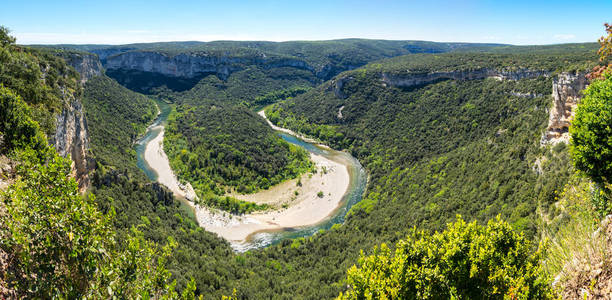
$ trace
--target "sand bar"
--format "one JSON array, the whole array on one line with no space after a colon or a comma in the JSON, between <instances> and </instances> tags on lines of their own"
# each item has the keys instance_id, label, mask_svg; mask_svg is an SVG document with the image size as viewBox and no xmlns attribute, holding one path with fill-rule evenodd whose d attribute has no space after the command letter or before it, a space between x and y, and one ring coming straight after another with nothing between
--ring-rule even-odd
<instances>
[{"instance_id":1,"label":"sand bar","mask_svg":"<svg viewBox=\"0 0 612 300\"><path fill-rule=\"evenodd\" d=\"M350 178L346 162L341 159L335 160L311 153L310 158L315 163L317 172L302 175L299 179L301 186L297 185L298 179L289 180L257 193L244 195L232 194L235 198L258 203L267 203L273 205L277 209L238 216L188 202L193 206L198 223L208 231L216 233L230 242L237 245L245 243L248 237L256 232L281 230L315 225L325 220L333 214L340 205L342 200L348 189L350 182ZM177 196L192 200L196 197L190 184L182 185L173 172L163 148L164 127L160 125L151 128L151 130L159 130L159 134L148 143L145 149L144 157L147 163L158 174L158 181L166 186ZM292 131L271 125L274 129L295 135ZM259 113L265 118L263 111Z\"/></svg>"}]
</instances>

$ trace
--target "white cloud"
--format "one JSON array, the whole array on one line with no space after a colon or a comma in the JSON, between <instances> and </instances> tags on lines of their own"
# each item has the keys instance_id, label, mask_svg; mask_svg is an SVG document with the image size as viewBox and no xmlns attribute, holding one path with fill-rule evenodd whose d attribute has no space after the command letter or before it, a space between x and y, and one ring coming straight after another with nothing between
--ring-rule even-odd
<instances>
[{"instance_id":1,"label":"white cloud","mask_svg":"<svg viewBox=\"0 0 612 300\"><path fill-rule=\"evenodd\" d=\"M576 38L577 37L573 34L555 34L554 37L557 40L571 40Z\"/></svg>"}]
</instances>

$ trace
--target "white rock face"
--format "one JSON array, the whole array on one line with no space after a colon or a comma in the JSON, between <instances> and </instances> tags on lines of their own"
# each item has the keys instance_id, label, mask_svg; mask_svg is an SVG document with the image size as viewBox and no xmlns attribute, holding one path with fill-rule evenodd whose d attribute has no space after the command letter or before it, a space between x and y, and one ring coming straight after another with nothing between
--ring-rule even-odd
<instances>
[{"instance_id":1,"label":"white rock face","mask_svg":"<svg viewBox=\"0 0 612 300\"><path fill-rule=\"evenodd\" d=\"M542 76L549 76L548 71L522 69L515 71L498 70L494 69L484 68L482 69L459 71L422 73L410 74L394 74L383 72L381 75L383 83L388 86L407 88L429 84L439 80L447 79L458 80L473 80L489 78L494 78L500 80L518 80L526 78L536 78Z\"/></svg>"},{"instance_id":2,"label":"white rock face","mask_svg":"<svg viewBox=\"0 0 612 300\"><path fill-rule=\"evenodd\" d=\"M547 129L543 135L541 140L541 144L551 143L555 144L559 142L569 142L569 135L568 130L574 115L576 107L582 97L582 92L588 85L588 80L585 73L563 73L553 79L552 91L553 101L553 105L549 113L549 121Z\"/></svg>"},{"instance_id":3,"label":"white rock face","mask_svg":"<svg viewBox=\"0 0 612 300\"><path fill-rule=\"evenodd\" d=\"M95 55L91 54L73 54L66 58L65 58L67 63L73 67L81 76L81 83L84 84L88 80L96 76L102 75L103 71L102 65L99 59Z\"/></svg>"},{"instance_id":4,"label":"white rock face","mask_svg":"<svg viewBox=\"0 0 612 300\"><path fill-rule=\"evenodd\" d=\"M90 148L86 117L81 102L77 93L62 89L64 104L62 111L56 118L56 129L54 134L50 138L50 143L54 146L59 154L64 157L70 156L73 162L72 166L73 174L79 185L81 191L86 190L90 183L89 175L90 171L94 169L95 163L89 153ZM75 68L81 74L81 85L93 77L101 75L103 71L102 66L97 56L89 54L72 54L64 58L68 64Z\"/></svg>"},{"instance_id":5,"label":"white rock face","mask_svg":"<svg viewBox=\"0 0 612 300\"><path fill-rule=\"evenodd\" d=\"M93 168L94 164L92 160L88 155L89 149L89 139L87 129L87 125L82 105L79 99L72 98L68 104L57 117L56 122L57 126L55 134L51 138L51 144L54 145L58 153L64 157L70 156L73 162L73 174L81 189L86 189L89 185L89 173Z\"/></svg>"},{"instance_id":6,"label":"white rock face","mask_svg":"<svg viewBox=\"0 0 612 300\"><path fill-rule=\"evenodd\" d=\"M198 54L184 53L174 56L170 56L162 53L142 51L133 51L106 57L105 67L110 70L119 70L117 69L157 73L168 76L175 77L194 78L206 74L215 74L221 78L226 78L233 72L243 69L245 65L259 65L265 68L292 67L315 72L315 69L304 61L286 58L279 58L271 59L264 56L244 58L245 57L216 56L205 54Z\"/></svg>"}]
</instances>

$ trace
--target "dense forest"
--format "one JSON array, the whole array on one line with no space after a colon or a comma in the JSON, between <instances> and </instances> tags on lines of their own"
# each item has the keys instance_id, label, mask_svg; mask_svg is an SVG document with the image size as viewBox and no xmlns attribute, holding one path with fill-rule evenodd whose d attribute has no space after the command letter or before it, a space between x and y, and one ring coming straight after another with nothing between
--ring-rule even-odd
<instances>
[{"instance_id":1,"label":"dense forest","mask_svg":"<svg viewBox=\"0 0 612 300\"><path fill-rule=\"evenodd\" d=\"M312 164L306 151L291 145L280 138L253 110L268 104L298 95L306 91L314 83L314 79L310 73L290 68L276 68L267 70L254 67L232 74L225 82L212 75L204 78L191 89L183 92L175 92L169 89L156 89L156 97L172 101L176 105L168 120L168 125L165 130L164 146L172 166L181 180L190 182L203 202L209 205L238 213L267 209L268 205L256 205L225 196L226 192L250 193L264 189L312 170Z\"/></svg>"},{"instance_id":2,"label":"dense forest","mask_svg":"<svg viewBox=\"0 0 612 300\"><path fill-rule=\"evenodd\" d=\"M78 74L61 59L48 52L28 49L15 45L6 28L0 27L0 57L2 64L0 71L0 157L3 163L1 177L4 186L0 192L0 298L51 298L60 296L68 298L157 297L164 295L170 298L194 298L194 282L184 288L181 296L176 292L165 263L175 245L173 241L163 241L163 247L145 238L139 228L133 227L120 239L114 225L115 211L101 212L93 197L79 194L77 183L71 176L71 161L58 155L54 148L48 145L47 136L49 129L39 125L38 120L49 123L67 101L73 101L81 95Z\"/></svg>"},{"instance_id":3,"label":"dense forest","mask_svg":"<svg viewBox=\"0 0 612 300\"><path fill-rule=\"evenodd\" d=\"M105 76L99 76L91 79L85 84L83 99L92 143L91 147L96 156L96 161L102 165L129 167L132 172L137 172L136 163L136 157L133 143L138 136L143 134L147 126L157 114L157 108L152 100L143 95L131 91L120 85L115 81Z\"/></svg>"},{"instance_id":4,"label":"dense forest","mask_svg":"<svg viewBox=\"0 0 612 300\"><path fill-rule=\"evenodd\" d=\"M0 288L0 296L40 298L63 297L173 298L201 296L213 300L229 294L241 299L304 299L377 297L379 291L407 295L489 298L508 296L546 298L555 296L549 280L568 258L539 265L544 255L532 240L550 233L541 216L560 214L559 202L575 210L574 194L564 191L564 185L583 181L574 176L566 144L551 146L539 144L548 120L553 79L561 72L584 72L597 64L594 44L522 47L497 45L355 40L281 43L255 42L165 43L118 46L61 46L100 54L104 52L161 51L169 55L184 53L255 58L267 54L267 65L245 64L224 79L211 74L175 88L157 76L158 83L148 85L150 73L129 84L115 76L100 75L80 86L78 74L63 62L61 51L17 46L3 27L0 54L0 161L15 170L0 173L9 186L0 193ZM197 225L193 212L160 184L149 182L136 166L133 144L157 113L152 97L172 102L173 110L167 126L164 144L174 170L210 200L210 205L229 209L222 195L229 190L250 193L311 170L307 152L287 144L255 112L268 104L267 115L276 124L316 138L337 149L347 150L364 164L370 178L364 199L351 210L344 223L309 237L282 241L267 248L235 253L227 242ZM69 100L82 99L89 127L92 154L96 162L88 192L80 196L70 173L70 161L57 155L44 136L54 132L54 119L66 102L66 90ZM483 69L510 71L535 70L538 74L517 79L475 78L468 80L443 79L404 88L384 81L384 75L407 76L437 72L471 72ZM318 67L332 65L329 78L303 68L274 67L272 63L289 57L301 59ZM403 286L396 265L408 266L418 285ZM229 210L240 214L257 208L239 202L230 204ZM573 220L567 216L555 219L555 232ZM605 93L595 89L591 94L596 99ZM585 124L593 120L585 107ZM590 210L581 220L593 221ZM586 195L590 188L581 183Z\"/></svg>"},{"instance_id":5,"label":"dense forest","mask_svg":"<svg viewBox=\"0 0 612 300\"><path fill-rule=\"evenodd\" d=\"M511 80L482 79L463 81L448 80L410 89L387 87L379 85L381 72L390 72L410 65L419 70L430 58L417 64L415 56L407 56L404 63L398 57L382 63L375 63L340 76L352 79L343 85L341 92L345 98L323 87L269 109L270 120L280 126L290 128L318 138L337 147L348 149L364 164L371 174L371 183L368 195L352 212L357 215L365 214L370 221L378 215L408 218L410 224L420 224L425 228L441 230L457 213L484 221L500 213L518 228L535 235L537 222L534 213L538 207L546 208L554 201L555 191L561 189L570 172L567 157L560 148L550 153L539 145L539 138L548 120L547 108L550 102L551 78L543 76L531 79ZM442 70L461 70L478 68L494 68L503 65L498 55L480 54L477 64L471 54L442 54L436 61ZM549 56L503 55L502 61L513 59L513 66L522 66L516 62L524 61L527 66L554 72L564 65L549 66ZM535 160L546 153L557 157L549 167L556 176L538 176L532 169ZM402 231L403 223L374 222L367 226L384 226L384 232ZM585 66L592 65L594 60L575 54L576 63ZM342 106L342 118L338 118L337 111ZM466 65L458 65L458 58L462 58Z\"/></svg>"},{"instance_id":6,"label":"dense forest","mask_svg":"<svg viewBox=\"0 0 612 300\"><path fill-rule=\"evenodd\" d=\"M254 113L240 106L227 108L219 105L212 104L207 107L203 105L194 107L186 105L178 106L168 120L167 133L164 140L164 148L170 159L172 168L176 171L179 177L191 183L200 197L206 202L215 197L224 195L227 189L232 189L240 193L251 193L261 189L266 189L285 180L294 178L303 173L312 170L312 164L306 151L288 143L276 135L261 118Z\"/></svg>"}]
</instances>

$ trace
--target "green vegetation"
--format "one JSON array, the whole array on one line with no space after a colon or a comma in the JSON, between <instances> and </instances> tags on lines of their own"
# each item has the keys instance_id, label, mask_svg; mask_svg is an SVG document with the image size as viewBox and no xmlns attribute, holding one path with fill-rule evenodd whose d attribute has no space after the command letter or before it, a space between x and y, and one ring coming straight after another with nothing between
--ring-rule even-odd
<instances>
[{"instance_id":1,"label":"green vegetation","mask_svg":"<svg viewBox=\"0 0 612 300\"><path fill-rule=\"evenodd\" d=\"M426 72L496 68L508 71L524 68L556 72L587 69L595 63L592 45L521 47L446 44L422 42L345 40L340 41L275 43L259 42L174 43L131 45L120 51L160 51L235 56L250 59L268 56L266 63L240 64L224 81L212 75L182 85L195 84L195 88L179 92L159 78L160 89L141 88L177 105L166 131L165 147L174 169L209 199L208 204L240 213L258 209L224 195L230 190L252 192L310 170L306 154L285 143L251 110L278 101L268 115L275 123L316 137L337 148L345 148L361 160L371 176L365 199L351 211L344 224L305 238L284 241L265 249L234 254L228 243L198 226L190 211L160 185L147 182L134 167L131 143L156 113L149 99L121 88L113 81L101 76L86 85L84 104L90 126L92 150L99 164L86 197L78 196L66 161L44 151L21 149L46 147L35 121L47 122L64 101L52 87L38 88L44 99L38 102L24 96L29 90L18 86L42 84L35 68L25 69L31 81L23 80L4 66L21 67L19 54L3 50L1 73L3 86L0 107L0 131L6 151L23 161L17 181L2 197L0 212L0 252L18 255L11 268L1 274L0 280L23 275L31 279L12 286L25 296L45 298L50 295L108 297L108 287L117 298L178 297L174 289L218 300L223 295L246 299L331 298L342 292L347 297L377 293L376 288L388 288L387 293L413 287L423 295L469 297L551 297L548 279L539 266L540 254L528 240L543 232L540 215L550 214L552 220L565 206L552 205L572 172L565 146L540 147L539 140L547 122L551 79L442 81L407 89L381 85L381 73L404 75ZM59 75L48 83L71 87L72 94L78 95L80 87L73 71L45 51L23 48L24 59ZM497 53L420 54L379 61L337 77L348 78L336 97L332 81L300 93L343 70L404 53L462 51L467 49ZM274 67L287 58L310 63L314 68ZM389 277L396 281L384 280L383 272L397 276L404 266L418 278ZM438 234L460 212L471 224L459 220ZM383 243L395 244L397 249L368 250ZM346 270L358 261L360 249L364 249L359 267L352 268L346 280ZM569 239L557 239L560 249L567 248ZM496 220L479 227L499 214L509 223ZM549 260L551 270L559 270L560 263ZM96 51L100 46L82 46L83 50ZM562 221L554 231L562 233ZM30 286L45 287L27 291Z\"/></svg>"},{"instance_id":2,"label":"green vegetation","mask_svg":"<svg viewBox=\"0 0 612 300\"><path fill-rule=\"evenodd\" d=\"M79 195L77 184L71 176L71 161L58 155L52 147L48 146L45 134L36 120L49 121L57 107L78 94L77 74L60 61L47 54L16 46L3 26L0 30L2 65L2 85L0 91L0 154L15 162L14 169L9 171L10 185L0 193L0 297L15 298L159 298L176 299L180 297L194 299L195 283L185 284L182 296L175 292L175 283L170 283L170 274L165 267L167 260L176 244L172 239L161 241L167 245L162 247L146 239L138 228L134 227L120 239L111 224L115 219L115 211L100 212L94 202L94 197ZM42 70L47 74L43 81L40 76ZM21 68L22 72L6 72Z\"/></svg>"},{"instance_id":3,"label":"green vegetation","mask_svg":"<svg viewBox=\"0 0 612 300\"><path fill-rule=\"evenodd\" d=\"M114 216L112 212L103 216L93 202L93 198L80 196L75 180L67 176L70 172L70 161L58 156L52 148L42 150L23 150L16 153L20 163L17 172L19 178L1 197L7 212L0 215L3 224L0 228L0 249L12 258L2 272L2 277L18 297L48 298L57 297L75 298L88 297L94 298L152 296L175 292L169 281L170 273L163 267L174 246L172 241L162 250L152 243L144 239L141 232L134 228L127 239L117 242L115 233L110 223Z\"/></svg>"},{"instance_id":4,"label":"green vegetation","mask_svg":"<svg viewBox=\"0 0 612 300\"><path fill-rule=\"evenodd\" d=\"M603 79L595 80L585 89L583 98L576 111L575 117L570 128L571 140L571 151L575 167L591 178L596 183L604 187L609 186L612 182L612 132L610 125L612 122L612 73L606 73Z\"/></svg>"},{"instance_id":5,"label":"green vegetation","mask_svg":"<svg viewBox=\"0 0 612 300\"><path fill-rule=\"evenodd\" d=\"M171 299L179 297L169 280L170 274L165 268L165 262L175 244L171 241L162 249L143 238L142 233L135 228L122 242L117 241L115 232L110 224L114 217L114 210L105 215L99 212L91 197L84 197L78 194L78 185L71 176L71 161L58 155L54 149L47 145L46 138L31 114L30 108L14 90L0 86L0 136L3 142L0 152L16 161L15 180L6 190L0 192L0 284L3 289L0 293L1 297L30 298L109 298L159 297L164 295ZM183 297L192 298L195 287L193 281L184 291Z\"/></svg>"},{"instance_id":6,"label":"green vegetation","mask_svg":"<svg viewBox=\"0 0 612 300\"><path fill-rule=\"evenodd\" d=\"M192 107L184 105L176 108L169 118L164 143L164 148L170 159L171 165L180 178L189 181L203 201L213 206L235 210L246 212L256 209L264 209L268 207L245 203L226 197L217 197L224 195L227 188L232 188L241 193L251 193L261 189L266 189L287 179L294 178L303 173L312 169L312 165L305 150L289 144L278 137L258 115L244 108L212 105L208 107L202 106Z\"/></svg>"},{"instance_id":7,"label":"green vegetation","mask_svg":"<svg viewBox=\"0 0 612 300\"><path fill-rule=\"evenodd\" d=\"M44 149L46 146L46 139L40 131L38 124L30 116L29 108L25 102L15 92L0 85L0 113L0 135L3 139L0 139L0 149L2 154L10 153L16 149L32 148L33 149Z\"/></svg>"},{"instance_id":8,"label":"green vegetation","mask_svg":"<svg viewBox=\"0 0 612 300\"><path fill-rule=\"evenodd\" d=\"M359 260L359 269L355 266L348 270L348 283L351 288L344 294L340 294L339 299L506 299L556 299L555 293L549 283L550 279L539 265L541 254L539 250L532 254L531 243L523 235L514 231L508 223L501 221L499 217L494 221L489 221L486 227L478 225L474 222L467 223L460 218L443 232L432 234L414 229L407 239L399 241L393 253L384 243L369 256L362 255Z\"/></svg>"},{"instance_id":9,"label":"green vegetation","mask_svg":"<svg viewBox=\"0 0 612 300\"><path fill-rule=\"evenodd\" d=\"M228 196L207 195L201 203L212 207L221 209L237 215L247 214L256 211L266 210L270 208L270 206L266 204L259 204L251 202L241 200Z\"/></svg>"},{"instance_id":10,"label":"green vegetation","mask_svg":"<svg viewBox=\"0 0 612 300\"><path fill-rule=\"evenodd\" d=\"M360 71L377 72L383 71L390 74L418 74L432 72L471 71L487 68L508 71L527 70L556 72L567 71L587 71L596 65L597 55L592 47L572 51L566 51L557 53L530 51L513 53L513 51L499 51L502 53L449 53L430 55L425 54L401 56L371 63L363 67ZM348 75L359 74L357 71L351 71Z\"/></svg>"},{"instance_id":11,"label":"green vegetation","mask_svg":"<svg viewBox=\"0 0 612 300\"><path fill-rule=\"evenodd\" d=\"M545 152L537 142L549 115L542 109L550 104L551 79L543 77L516 81L507 80L500 82L493 79L465 81L445 81L410 90L379 86L378 74L372 72L358 76L344 85L343 91L349 97L340 99L323 87L269 109L270 120L281 126L316 137L338 148L346 148L364 164L371 174L371 185L366 198L352 210L355 215L360 210L374 218L400 214L412 221L407 224L420 224L425 228L440 230L458 213L485 221L499 213L521 229L535 233L536 222L533 213L540 204L547 208L554 199L554 191L562 187L568 171L563 171L569 160L556 160L551 168L559 173L555 176L538 176L532 169L533 162ZM407 223L384 225L388 229L404 230ZM512 93L529 91L537 97L519 97ZM337 110L344 105L342 120L337 118Z\"/></svg>"},{"instance_id":12,"label":"green vegetation","mask_svg":"<svg viewBox=\"0 0 612 300\"><path fill-rule=\"evenodd\" d=\"M232 73L226 80L221 80L217 76L211 75L205 77L201 80L190 90L180 93L169 94L168 97L177 103L182 104L196 105L213 103L218 104L222 103L227 104L242 105L254 109L260 107L266 102L270 102L279 100L283 97L292 97L300 94L317 83L317 79L310 73L306 71L298 69L285 67L281 68L264 69L256 67L248 67L250 68Z\"/></svg>"},{"instance_id":13,"label":"green vegetation","mask_svg":"<svg viewBox=\"0 0 612 300\"><path fill-rule=\"evenodd\" d=\"M14 44L14 38L10 38L7 28L1 27L0 32L1 45L0 50L0 84L12 90L24 100L30 107L31 113L47 135L55 132L55 114L59 113L61 109L74 95L79 93L78 74L71 68L67 66L61 58L54 56L51 52L43 50L36 50L19 46Z\"/></svg>"},{"instance_id":14,"label":"green vegetation","mask_svg":"<svg viewBox=\"0 0 612 300\"><path fill-rule=\"evenodd\" d=\"M144 133L148 125L157 114L157 108L152 100L140 94L130 91L113 80L105 76L99 76L91 79L85 84L83 102L85 110L91 142L91 147L96 157L97 162L103 165L119 166L131 169L134 173L139 172L136 166L136 155L133 144L137 137Z\"/></svg>"},{"instance_id":15,"label":"green vegetation","mask_svg":"<svg viewBox=\"0 0 612 300\"><path fill-rule=\"evenodd\" d=\"M253 103L256 107L255 109L263 107L277 102L282 100L286 100L307 92L310 88L302 87L295 87L293 88L271 92L266 94L262 96L255 97Z\"/></svg>"}]
</instances>

